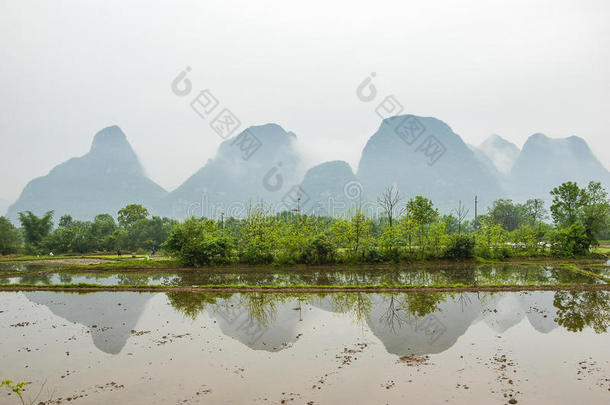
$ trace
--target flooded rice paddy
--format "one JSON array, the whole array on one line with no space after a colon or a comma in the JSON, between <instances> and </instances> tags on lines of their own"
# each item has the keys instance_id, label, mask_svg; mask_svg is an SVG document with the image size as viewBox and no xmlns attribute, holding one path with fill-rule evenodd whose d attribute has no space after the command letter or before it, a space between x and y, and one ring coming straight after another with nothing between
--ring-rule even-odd
<instances>
[{"instance_id":1,"label":"flooded rice paddy","mask_svg":"<svg viewBox=\"0 0 610 405\"><path fill-rule=\"evenodd\" d=\"M200 293L180 291L161 293L116 292L66 293L43 291L0 293L0 377L31 382L25 394L30 399L42 388L38 402L89 404L381 404L498 403L607 404L610 398L610 291L594 291L442 293L437 292L389 294L355 293L299 294L267 293ZM19 404L18 398L0 392L0 404ZM536 276L554 276L540 271Z\"/></svg>"},{"instance_id":2,"label":"flooded rice paddy","mask_svg":"<svg viewBox=\"0 0 610 405\"><path fill-rule=\"evenodd\" d=\"M604 277L610 279L609 267L595 266L588 269L592 274L581 273L562 265L516 264L479 264L452 265L429 267L380 265L315 267L293 267L285 269L272 267L228 267L211 269L167 270L160 269L152 270L125 271L103 270L95 272L87 269L66 271L58 267L22 264L0 263L0 285L20 284L25 285L66 285L83 283L106 286L118 285L123 286L135 285L144 286L195 286L218 285L253 286L292 286L296 285L327 286L407 285L412 286L458 285L477 286L510 285L522 286L527 285L576 285L605 284Z\"/></svg>"}]
</instances>

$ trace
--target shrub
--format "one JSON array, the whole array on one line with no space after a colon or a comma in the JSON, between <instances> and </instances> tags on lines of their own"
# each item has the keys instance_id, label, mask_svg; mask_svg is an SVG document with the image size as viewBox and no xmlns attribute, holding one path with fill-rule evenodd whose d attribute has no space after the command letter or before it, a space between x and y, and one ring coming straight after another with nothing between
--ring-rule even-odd
<instances>
[{"instance_id":1,"label":"shrub","mask_svg":"<svg viewBox=\"0 0 610 405\"><path fill-rule=\"evenodd\" d=\"M249 242L244 248L240 256L240 260L249 264L269 264L273 262L274 258L271 248L267 244L259 242Z\"/></svg>"},{"instance_id":2,"label":"shrub","mask_svg":"<svg viewBox=\"0 0 610 405\"><path fill-rule=\"evenodd\" d=\"M336 247L332 241L327 235L319 234L309 239L304 247L301 259L302 262L308 264L327 264L334 263L336 259Z\"/></svg>"},{"instance_id":3,"label":"shrub","mask_svg":"<svg viewBox=\"0 0 610 405\"><path fill-rule=\"evenodd\" d=\"M213 264L221 264L229 262L232 242L227 236L220 235L215 223L209 220L191 218L182 223L175 225L170 232L167 240L163 246L169 252L176 255L185 266L199 266Z\"/></svg>"},{"instance_id":4,"label":"shrub","mask_svg":"<svg viewBox=\"0 0 610 405\"><path fill-rule=\"evenodd\" d=\"M372 246L365 250L364 252L363 250L362 258L362 262L365 263L381 263L385 261L385 256L379 248Z\"/></svg>"},{"instance_id":5,"label":"shrub","mask_svg":"<svg viewBox=\"0 0 610 405\"><path fill-rule=\"evenodd\" d=\"M566 256L571 257L584 255L588 253L590 245L590 239L587 235L585 227L579 222L576 222L568 227L559 229L552 234L552 242L551 251L555 254L561 256Z\"/></svg>"},{"instance_id":6,"label":"shrub","mask_svg":"<svg viewBox=\"0 0 610 405\"><path fill-rule=\"evenodd\" d=\"M444 257L447 258L456 260L472 258L474 255L475 242L472 236L461 234L453 234L449 236L449 237L444 253Z\"/></svg>"}]
</instances>

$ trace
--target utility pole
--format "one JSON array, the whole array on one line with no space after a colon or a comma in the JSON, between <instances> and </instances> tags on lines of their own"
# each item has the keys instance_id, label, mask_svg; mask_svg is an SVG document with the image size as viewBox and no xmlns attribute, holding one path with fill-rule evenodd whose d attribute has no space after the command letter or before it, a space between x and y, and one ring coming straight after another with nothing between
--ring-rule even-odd
<instances>
[{"instance_id":1,"label":"utility pole","mask_svg":"<svg viewBox=\"0 0 610 405\"><path fill-rule=\"evenodd\" d=\"M224 212L221 212L221 229L224 229Z\"/></svg>"},{"instance_id":2,"label":"utility pole","mask_svg":"<svg viewBox=\"0 0 610 405\"><path fill-rule=\"evenodd\" d=\"M292 209L293 212L296 212L297 216L298 219L300 212L300 202L301 198L300 195L297 199L297 207L296 209Z\"/></svg>"},{"instance_id":3,"label":"utility pole","mask_svg":"<svg viewBox=\"0 0 610 405\"><path fill-rule=\"evenodd\" d=\"M461 217L460 219L461 212L458 212L458 234L461 234ZM458 210L461 211L461 200L459 200L459 206Z\"/></svg>"},{"instance_id":4,"label":"utility pole","mask_svg":"<svg viewBox=\"0 0 610 405\"><path fill-rule=\"evenodd\" d=\"M474 227L476 230L478 223L478 197L479 196L475 195L474 204L474 210L475 218Z\"/></svg>"}]
</instances>

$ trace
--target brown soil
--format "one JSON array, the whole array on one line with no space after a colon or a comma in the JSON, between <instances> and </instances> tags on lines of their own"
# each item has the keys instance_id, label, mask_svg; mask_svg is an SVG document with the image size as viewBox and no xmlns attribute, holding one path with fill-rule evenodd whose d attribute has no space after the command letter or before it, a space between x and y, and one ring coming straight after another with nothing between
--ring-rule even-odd
<instances>
[{"instance_id":1,"label":"brown soil","mask_svg":"<svg viewBox=\"0 0 610 405\"><path fill-rule=\"evenodd\" d=\"M429 356L427 355L420 356L416 355L407 355L399 358L398 363L404 363L410 366L428 365Z\"/></svg>"},{"instance_id":2,"label":"brown soil","mask_svg":"<svg viewBox=\"0 0 610 405\"><path fill-rule=\"evenodd\" d=\"M46 259L27 261L22 261L18 263L23 264L35 264L37 265L41 264L45 264L58 265L56 264L65 265L90 265L111 262L111 260L105 259L83 258L67 258L63 259Z\"/></svg>"}]
</instances>

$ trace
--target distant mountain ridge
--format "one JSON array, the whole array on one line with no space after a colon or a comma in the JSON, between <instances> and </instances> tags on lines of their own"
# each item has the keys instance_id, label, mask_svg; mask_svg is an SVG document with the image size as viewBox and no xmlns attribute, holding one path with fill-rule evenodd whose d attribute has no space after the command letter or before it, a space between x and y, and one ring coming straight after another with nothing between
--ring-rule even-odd
<instances>
[{"instance_id":1,"label":"distant mountain ridge","mask_svg":"<svg viewBox=\"0 0 610 405\"><path fill-rule=\"evenodd\" d=\"M457 207L459 200L471 202L477 194L482 204L490 204L496 198L504 195L494 174L478 160L470 149L456 133L444 122L435 118L410 115L401 115L384 120L377 131L368 141L363 151L356 176L362 183L366 195L373 200L389 185L394 184L398 187L404 197L410 198L419 195L432 199L439 208L446 212ZM442 155L431 158L424 152L429 140L440 143L445 150Z\"/></svg>"},{"instance_id":2,"label":"distant mountain ridge","mask_svg":"<svg viewBox=\"0 0 610 405\"><path fill-rule=\"evenodd\" d=\"M17 201L9 207L7 216L15 222L19 212L29 210L39 215L47 211L54 210L56 220L62 215L69 214L76 219L92 219L96 214L105 213L115 215L119 209L130 203L139 203L149 207L165 196L166 191L147 177L136 155L119 126L111 126L101 130L95 135L89 152L81 157L73 158L54 167L47 175L33 179L26 186Z\"/></svg>"},{"instance_id":3,"label":"distant mountain ridge","mask_svg":"<svg viewBox=\"0 0 610 405\"><path fill-rule=\"evenodd\" d=\"M360 201L360 195L362 190L359 187L359 183L349 164L343 161L330 161L314 166L307 171L300 186L308 200L304 207L305 212L317 215L339 216L354 212Z\"/></svg>"},{"instance_id":4,"label":"distant mountain ridge","mask_svg":"<svg viewBox=\"0 0 610 405\"><path fill-rule=\"evenodd\" d=\"M0 199L0 216L1 216L5 215L7 211L9 206L10 206L10 202L6 200L2 199Z\"/></svg>"},{"instance_id":5,"label":"distant mountain ridge","mask_svg":"<svg viewBox=\"0 0 610 405\"><path fill-rule=\"evenodd\" d=\"M545 198L548 202L550 189L570 179L583 185L592 180L599 181L608 189L610 185L610 174L596 158L582 138L552 139L540 133L531 136L520 151L516 146L494 134L478 147L468 145L444 122L432 117L403 115L385 119L364 146L356 172L344 161L323 162L307 170L297 146L297 135L273 123L250 127L233 137L222 142L215 156L170 194L147 177L124 133L116 126L104 128L95 135L90 151L81 157L73 158L55 167L46 175L29 182L16 202L9 207L7 216L15 222L19 212L29 210L39 214L54 209L56 219L67 213L78 219L91 219L99 213L115 213L129 203L141 203L155 214L181 219L191 216L203 216L217 218L221 215L241 217L245 216L249 205L263 201L270 212L299 209L302 213L339 216L352 212L356 207L375 208L377 196L388 186L396 186L404 199L419 195L432 199L441 212L448 213L457 207L458 200L470 206L475 195L479 197L481 214L496 198L511 198L519 202L529 198Z\"/></svg>"},{"instance_id":6,"label":"distant mountain ridge","mask_svg":"<svg viewBox=\"0 0 610 405\"><path fill-rule=\"evenodd\" d=\"M205 165L161 201L159 210L172 217L183 218L193 215L197 216L218 217L222 212L229 216L244 216L249 203L255 203L261 201L278 206L290 186L298 183L304 168L302 158L296 149L296 134L284 130L280 125L271 123L263 125L250 127L234 137L222 142L214 158L210 159Z\"/></svg>"},{"instance_id":7,"label":"distant mountain ridge","mask_svg":"<svg viewBox=\"0 0 610 405\"><path fill-rule=\"evenodd\" d=\"M594 155L584 139L574 136L566 138L554 139L540 133L536 133L528 138L510 172L509 194L519 201L526 198L541 198L549 200L549 190L565 181L574 181L584 186L590 181L600 181L607 189L610 185L610 174Z\"/></svg>"}]
</instances>

